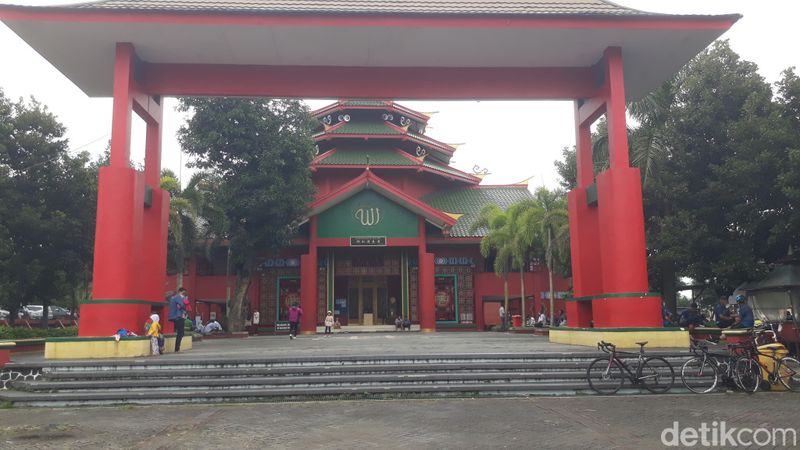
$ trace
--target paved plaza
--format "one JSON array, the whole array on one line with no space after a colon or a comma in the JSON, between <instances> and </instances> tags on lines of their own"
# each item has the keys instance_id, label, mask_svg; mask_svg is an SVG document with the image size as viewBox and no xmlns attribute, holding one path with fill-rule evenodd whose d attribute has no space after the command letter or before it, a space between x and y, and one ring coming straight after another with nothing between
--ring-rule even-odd
<instances>
[{"instance_id":1,"label":"paved plaza","mask_svg":"<svg viewBox=\"0 0 800 450\"><path fill-rule=\"evenodd\" d=\"M593 396L548 398L392 400L382 401L343 401L230 405L132 407L112 408L22 409L0 410L0 448L69 449L73 448L228 449L319 449L406 448L410 449L561 448L644 449L661 447L661 432L678 420L681 426L700 427L702 422L725 421L728 427L800 427L797 394L762 394L752 396L737 394L605 397Z\"/></svg>"},{"instance_id":2,"label":"paved plaza","mask_svg":"<svg viewBox=\"0 0 800 450\"><path fill-rule=\"evenodd\" d=\"M547 337L535 336L531 334L458 332L421 333L416 332L394 332L390 333L341 333L326 337L322 334L301 336L292 341L286 336L258 336L241 339L208 339L194 344L192 350L178 354L169 353L158 357L162 360L177 359L196 359L277 358L303 356L364 355L411 355L475 353L507 353L584 352L596 350L587 347L548 343ZM17 362L34 362L43 360L42 353L14 355L13 360Z\"/></svg>"}]
</instances>

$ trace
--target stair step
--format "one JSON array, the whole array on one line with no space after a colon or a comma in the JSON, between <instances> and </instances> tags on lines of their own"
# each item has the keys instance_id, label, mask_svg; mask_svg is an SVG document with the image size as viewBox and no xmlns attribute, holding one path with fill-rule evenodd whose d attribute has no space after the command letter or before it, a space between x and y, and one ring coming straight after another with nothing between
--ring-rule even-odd
<instances>
[{"instance_id":1,"label":"stair step","mask_svg":"<svg viewBox=\"0 0 800 450\"><path fill-rule=\"evenodd\" d=\"M510 363L486 363L468 364L464 363L448 364L397 364L393 365L299 366L242 368L159 369L103 370L72 372L44 372L44 378L48 380L137 378L142 379L151 378L201 377L266 376L313 375L361 373L403 372L407 373L453 371L525 371L548 370L586 370L589 362L551 362L521 363L514 362Z\"/></svg>"},{"instance_id":2,"label":"stair step","mask_svg":"<svg viewBox=\"0 0 800 450\"><path fill-rule=\"evenodd\" d=\"M91 371L104 370L108 371L145 369L149 370L205 368L240 368L342 366L440 364L490 364L556 362L586 363L604 355L599 353L541 353L537 354L461 354L431 355L396 355L388 356L376 355L358 356L348 355L340 356L277 358L230 358L209 360L191 359L161 359L154 357L131 359L84 361L46 361L38 364L36 368L42 368L50 373ZM8 363L6 367L11 370L19 370L23 368L32 368L31 364ZM666 353L657 355L685 361L689 354L671 354ZM655 353L647 356L657 356Z\"/></svg>"},{"instance_id":3,"label":"stair step","mask_svg":"<svg viewBox=\"0 0 800 450\"><path fill-rule=\"evenodd\" d=\"M0 393L0 401L8 401L18 405L39 406L58 406L169 403L275 401L273 400L312 399L387 396L410 394L430 396L531 395L555 395L585 393L590 392L586 382L576 382L568 383L543 383L534 385L522 383L504 384L396 385L336 387L253 389L207 390L188 390L171 392L167 395L161 391L151 390L132 392L113 392L105 391L86 393L33 393L14 391L7 391ZM620 393L642 393L640 389L624 386Z\"/></svg>"},{"instance_id":4,"label":"stair step","mask_svg":"<svg viewBox=\"0 0 800 450\"><path fill-rule=\"evenodd\" d=\"M570 372L507 372L485 373L443 373L323 376L277 377L197 378L154 378L139 380L128 379L93 381L21 381L12 383L13 389L32 391L95 390L99 389L114 390L148 389L152 388L167 389L195 387L213 387L230 388L236 386L274 386L297 385L308 386L317 385L370 383L403 383L420 384L424 383L507 382L523 382L531 380L546 380L585 379L585 374L582 370Z\"/></svg>"}]
</instances>

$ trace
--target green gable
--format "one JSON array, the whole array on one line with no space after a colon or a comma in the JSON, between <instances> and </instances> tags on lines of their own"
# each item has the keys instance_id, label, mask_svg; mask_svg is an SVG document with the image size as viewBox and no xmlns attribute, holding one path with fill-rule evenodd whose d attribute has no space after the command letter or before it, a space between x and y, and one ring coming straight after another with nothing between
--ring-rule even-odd
<instances>
[{"instance_id":1,"label":"green gable","mask_svg":"<svg viewBox=\"0 0 800 450\"><path fill-rule=\"evenodd\" d=\"M374 191L367 189L349 198L318 215L317 234L319 238L346 238L356 236L382 236L398 238L405 238L418 237L418 220L417 215Z\"/></svg>"}]
</instances>

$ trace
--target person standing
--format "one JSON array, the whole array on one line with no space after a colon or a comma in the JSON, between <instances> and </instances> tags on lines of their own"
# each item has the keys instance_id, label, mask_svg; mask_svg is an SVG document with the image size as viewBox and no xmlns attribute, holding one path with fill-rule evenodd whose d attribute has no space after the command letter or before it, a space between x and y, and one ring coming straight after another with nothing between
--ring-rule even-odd
<instances>
[{"instance_id":1,"label":"person standing","mask_svg":"<svg viewBox=\"0 0 800 450\"><path fill-rule=\"evenodd\" d=\"M324 321L325 329L325 335L330 335L332 332L332 328L334 324L334 317L331 311L327 311L327 314Z\"/></svg>"},{"instance_id":2,"label":"person standing","mask_svg":"<svg viewBox=\"0 0 800 450\"><path fill-rule=\"evenodd\" d=\"M183 287L180 287L175 295L169 300L169 311L168 320L173 322L176 334L175 347L175 353L179 352L182 339L184 335L185 321L186 313L184 299L187 298L186 291Z\"/></svg>"},{"instance_id":3,"label":"person standing","mask_svg":"<svg viewBox=\"0 0 800 450\"><path fill-rule=\"evenodd\" d=\"M499 316L501 324L501 327L504 331L506 328L506 314L504 306L501 304L498 311Z\"/></svg>"},{"instance_id":4,"label":"person standing","mask_svg":"<svg viewBox=\"0 0 800 450\"><path fill-rule=\"evenodd\" d=\"M164 341L163 335L161 332L161 326L159 322L159 315L154 313L150 317L151 321L146 328L146 335L151 337L151 354L155 356L159 355L163 353Z\"/></svg>"},{"instance_id":5,"label":"person standing","mask_svg":"<svg viewBox=\"0 0 800 450\"><path fill-rule=\"evenodd\" d=\"M297 335L299 326L300 319L304 311L296 304L298 303L293 303L291 308L290 308L288 316L290 324L290 339L295 339Z\"/></svg>"}]
</instances>

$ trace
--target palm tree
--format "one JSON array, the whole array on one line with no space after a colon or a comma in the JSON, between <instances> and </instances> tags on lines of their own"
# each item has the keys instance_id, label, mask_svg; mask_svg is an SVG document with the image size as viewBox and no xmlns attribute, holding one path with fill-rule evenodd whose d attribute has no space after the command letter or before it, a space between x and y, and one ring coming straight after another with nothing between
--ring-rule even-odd
<instances>
[{"instance_id":1,"label":"palm tree","mask_svg":"<svg viewBox=\"0 0 800 450\"><path fill-rule=\"evenodd\" d=\"M526 320L525 289L525 284L524 275L526 266L530 256L539 240L530 241L525 238L526 233L521 230L528 224L521 218L532 215L541 210L536 203L531 199L527 199L516 202L509 207L506 213L508 217L510 227L510 231L513 236L512 247L512 266L520 271L520 289L522 316L522 321L524 324Z\"/></svg>"},{"instance_id":2,"label":"palm tree","mask_svg":"<svg viewBox=\"0 0 800 450\"><path fill-rule=\"evenodd\" d=\"M637 101L628 103L627 110L631 118L638 122L638 127L628 127L629 149L631 164L641 169L643 176L643 187L656 174L658 166L669 157L669 148L666 142L666 129L671 108L676 103L676 95L679 78L675 78L665 81L661 86ZM597 130L593 137L592 149L595 172L599 172L608 168L608 134L607 123L604 118L598 125Z\"/></svg>"},{"instance_id":3,"label":"palm tree","mask_svg":"<svg viewBox=\"0 0 800 450\"><path fill-rule=\"evenodd\" d=\"M509 302L508 283L508 273L512 269L514 253L514 234L509 223L509 217L498 205L487 205L480 212L479 216L470 228L472 232L480 230L485 232L480 243L480 252L484 258L489 257L493 252L495 256L493 268L496 275L504 279L504 308L507 318ZM504 319L503 328L505 329L506 324Z\"/></svg>"},{"instance_id":4,"label":"palm tree","mask_svg":"<svg viewBox=\"0 0 800 450\"><path fill-rule=\"evenodd\" d=\"M183 279L186 257L192 253L199 233L198 220L202 212L205 201L205 193L202 188L202 183L205 177L204 173L197 173L192 176L186 188L182 189L179 181L173 172L164 169L160 182L161 188L169 192L171 197L170 202L169 222L170 244L169 248L171 257L176 268L176 288L183 285Z\"/></svg>"},{"instance_id":5,"label":"palm tree","mask_svg":"<svg viewBox=\"0 0 800 450\"><path fill-rule=\"evenodd\" d=\"M546 187L541 187L536 190L532 204L519 219L519 227L520 239L531 248L539 247L543 250L546 266L548 270L550 307L550 324L554 324L554 288L553 275L555 271L564 268L567 264L569 252L569 225L566 198L561 191L549 191Z\"/></svg>"}]
</instances>

